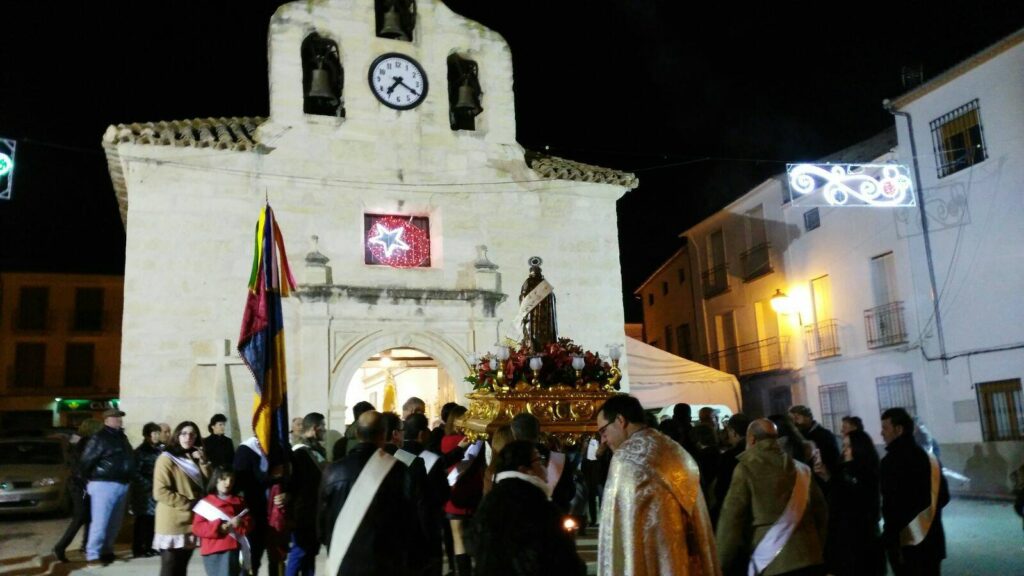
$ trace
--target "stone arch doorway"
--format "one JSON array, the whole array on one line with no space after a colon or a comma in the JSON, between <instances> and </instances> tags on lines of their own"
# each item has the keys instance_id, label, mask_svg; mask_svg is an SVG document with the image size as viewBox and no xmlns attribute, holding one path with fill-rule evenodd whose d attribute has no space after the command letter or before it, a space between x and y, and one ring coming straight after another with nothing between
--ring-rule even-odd
<instances>
[{"instance_id":1,"label":"stone arch doorway","mask_svg":"<svg viewBox=\"0 0 1024 576\"><path fill-rule=\"evenodd\" d=\"M370 333L354 339L333 355L336 360L333 367L328 394L329 409L327 415L330 429L342 431L346 424L346 414L349 408L347 401L350 386L357 373L369 359L377 356L382 352L395 349L416 350L435 361L439 370L444 371L453 383L455 401L464 404L468 402L465 397L473 388L463 380L470 370L466 357L466 352L442 335L428 331L388 331L383 330ZM399 410L406 398L399 396L395 399ZM374 404L379 410L383 406Z\"/></svg>"}]
</instances>

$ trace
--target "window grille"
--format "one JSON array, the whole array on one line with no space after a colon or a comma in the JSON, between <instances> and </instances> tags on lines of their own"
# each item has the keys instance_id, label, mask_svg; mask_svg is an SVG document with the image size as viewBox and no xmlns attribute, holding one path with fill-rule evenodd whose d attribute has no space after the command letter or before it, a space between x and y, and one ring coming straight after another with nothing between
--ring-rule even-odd
<instances>
[{"instance_id":1,"label":"window grille","mask_svg":"<svg viewBox=\"0 0 1024 576\"><path fill-rule=\"evenodd\" d=\"M913 387L912 373L904 373L876 378L880 413L890 408L903 407L912 417L916 417L916 402Z\"/></svg>"},{"instance_id":2,"label":"window grille","mask_svg":"<svg viewBox=\"0 0 1024 576\"><path fill-rule=\"evenodd\" d=\"M987 156L980 116L979 101L976 99L930 122L934 154L936 159L937 177L942 178L985 160Z\"/></svg>"},{"instance_id":3,"label":"window grille","mask_svg":"<svg viewBox=\"0 0 1024 576\"><path fill-rule=\"evenodd\" d=\"M845 382L835 384L825 385L820 387L819 391L821 407L821 424L833 432L836 433L841 430L843 417L851 415L850 414L847 384Z\"/></svg>"}]
</instances>

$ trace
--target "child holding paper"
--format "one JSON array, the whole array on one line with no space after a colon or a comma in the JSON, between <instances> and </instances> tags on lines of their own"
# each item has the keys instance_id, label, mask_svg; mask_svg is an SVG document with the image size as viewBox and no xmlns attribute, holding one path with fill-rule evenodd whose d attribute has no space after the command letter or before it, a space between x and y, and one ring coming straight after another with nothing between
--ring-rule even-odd
<instances>
[{"instance_id":1,"label":"child holding paper","mask_svg":"<svg viewBox=\"0 0 1024 576\"><path fill-rule=\"evenodd\" d=\"M248 531L250 520L242 498L233 494L234 474L232 470L227 468L217 468L211 476L207 491L208 495L195 505L192 532L201 539L201 553L207 576L238 576L244 568L248 572L249 546L245 535Z\"/></svg>"}]
</instances>

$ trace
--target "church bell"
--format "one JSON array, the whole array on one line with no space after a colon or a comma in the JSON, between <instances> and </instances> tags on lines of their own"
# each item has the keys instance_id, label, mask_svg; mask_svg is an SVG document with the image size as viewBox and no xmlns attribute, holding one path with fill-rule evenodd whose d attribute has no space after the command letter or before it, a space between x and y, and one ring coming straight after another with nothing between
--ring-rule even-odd
<instances>
[{"instance_id":1,"label":"church bell","mask_svg":"<svg viewBox=\"0 0 1024 576\"><path fill-rule=\"evenodd\" d=\"M333 99L336 97L331 87L330 76L328 71L324 69L322 60L316 69L312 70L312 75L308 97L315 98L326 98Z\"/></svg>"},{"instance_id":2,"label":"church bell","mask_svg":"<svg viewBox=\"0 0 1024 576\"><path fill-rule=\"evenodd\" d=\"M463 81L458 90L458 96L457 101L454 107L456 111L474 116L478 115L482 110L479 103L478 94L477 90L472 86L469 80L469 76L466 76Z\"/></svg>"},{"instance_id":3,"label":"church bell","mask_svg":"<svg viewBox=\"0 0 1024 576\"><path fill-rule=\"evenodd\" d=\"M397 10L394 1L384 15L383 24L378 35L381 37L406 41L410 40L409 39L401 25L400 16Z\"/></svg>"}]
</instances>

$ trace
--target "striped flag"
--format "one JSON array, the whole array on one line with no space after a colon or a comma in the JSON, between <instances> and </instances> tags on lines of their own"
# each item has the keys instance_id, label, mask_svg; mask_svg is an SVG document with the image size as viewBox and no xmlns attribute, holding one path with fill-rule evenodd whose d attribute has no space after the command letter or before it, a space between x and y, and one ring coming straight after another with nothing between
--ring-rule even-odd
<instances>
[{"instance_id":1,"label":"striped flag","mask_svg":"<svg viewBox=\"0 0 1024 576\"><path fill-rule=\"evenodd\" d=\"M247 299L238 346L241 357L254 376L256 384L256 395L253 406L253 432L270 461L271 468L282 463L288 454L289 432L284 334L281 298L286 297L295 289L295 282L288 265L283 238L271 208L268 203L261 213L256 227L254 256Z\"/></svg>"}]
</instances>

